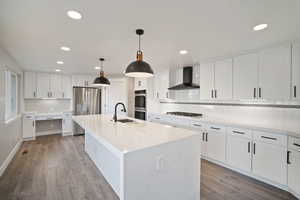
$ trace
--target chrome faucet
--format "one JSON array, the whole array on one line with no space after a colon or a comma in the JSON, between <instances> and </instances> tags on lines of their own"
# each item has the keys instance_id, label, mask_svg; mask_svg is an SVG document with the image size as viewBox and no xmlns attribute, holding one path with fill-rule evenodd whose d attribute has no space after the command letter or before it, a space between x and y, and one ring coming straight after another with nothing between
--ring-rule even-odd
<instances>
[{"instance_id":1,"label":"chrome faucet","mask_svg":"<svg viewBox=\"0 0 300 200\"><path fill-rule=\"evenodd\" d=\"M119 102L115 105L115 110L113 118L114 122L117 122L117 109L118 105L122 105L123 107L124 108L120 111L126 112L126 108L124 104L125 103Z\"/></svg>"}]
</instances>

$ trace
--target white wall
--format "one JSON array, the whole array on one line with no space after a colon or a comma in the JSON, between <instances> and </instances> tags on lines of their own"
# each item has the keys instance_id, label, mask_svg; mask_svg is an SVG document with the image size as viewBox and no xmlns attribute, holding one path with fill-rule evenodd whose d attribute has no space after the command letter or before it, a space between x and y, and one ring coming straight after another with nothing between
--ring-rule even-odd
<instances>
[{"instance_id":1,"label":"white wall","mask_svg":"<svg viewBox=\"0 0 300 200\"><path fill-rule=\"evenodd\" d=\"M0 166L1 166L12 150L17 143L21 140L22 134L22 121L20 116L15 120L7 124L5 122L5 75L4 70L7 68L19 74L21 79L19 83L22 83L22 70L14 60L12 57L10 57L0 46ZM19 112L22 112L23 106L22 100L23 96L22 87L19 87L20 90L19 95L19 100L20 104L19 108Z\"/></svg>"},{"instance_id":2,"label":"white wall","mask_svg":"<svg viewBox=\"0 0 300 200\"><path fill-rule=\"evenodd\" d=\"M178 104L174 104L160 103L160 113L165 113L169 111L178 111L199 113L203 113L205 118L212 119L217 122L237 123L238 124L269 128L291 131L300 133L300 109L290 108L280 108L264 107L230 106L208 105L200 105Z\"/></svg>"}]
</instances>

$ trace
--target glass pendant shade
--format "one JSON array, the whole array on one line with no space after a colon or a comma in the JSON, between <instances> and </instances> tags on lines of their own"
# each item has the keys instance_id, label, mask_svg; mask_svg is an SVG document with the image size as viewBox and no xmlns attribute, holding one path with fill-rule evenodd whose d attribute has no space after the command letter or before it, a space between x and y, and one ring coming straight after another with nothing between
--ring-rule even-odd
<instances>
[{"instance_id":1,"label":"glass pendant shade","mask_svg":"<svg viewBox=\"0 0 300 200\"><path fill-rule=\"evenodd\" d=\"M139 49L137 52L137 60L129 64L127 68L126 67L125 75L131 77L148 78L153 76L154 74L154 73L151 67L147 62L143 61L143 54L141 50L140 49L140 36L143 35L144 31L141 29L137 29L136 32L138 36L139 34Z\"/></svg>"},{"instance_id":2,"label":"glass pendant shade","mask_svg":"<svg viewBox=\"0 0 300 200\"><path fill-rule=\"evenodd\" d=\"M103 87L109 86L110 84L110 82L104 75L103 67L102 62L105 60L102 58L100 59L101 63L101 67L100 76L95 79L93 83L94 86L98 87L102 86Z\"/></svg>"}]
</instances>

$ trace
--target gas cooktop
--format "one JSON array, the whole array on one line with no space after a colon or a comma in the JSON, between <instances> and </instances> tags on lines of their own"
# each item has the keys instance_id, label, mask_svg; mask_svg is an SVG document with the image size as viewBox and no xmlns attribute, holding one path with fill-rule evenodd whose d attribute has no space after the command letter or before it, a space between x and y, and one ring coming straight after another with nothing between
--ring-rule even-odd
<instances>
[{"instance_id":1,"label":"gas cooktop","mask_svg":"<svg viewBox=\"0 0 300 200\"><path fill-rule=\"evenodd\" d=\"M172 115L182 116L191 117L201 117L204 115L199 113L195 113L181 112L168 112L165 114Z\"/></svg>"}]
</instances>

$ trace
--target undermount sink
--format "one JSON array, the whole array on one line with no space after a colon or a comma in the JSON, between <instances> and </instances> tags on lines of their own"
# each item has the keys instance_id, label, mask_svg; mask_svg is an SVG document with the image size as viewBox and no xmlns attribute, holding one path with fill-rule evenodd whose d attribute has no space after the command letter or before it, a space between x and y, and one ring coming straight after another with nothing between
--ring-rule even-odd
<instances>
[{"instance_id":1,"label":"undermount sink","mask_svg":"<svg viewBox=\"0 0 300 200\"><path fill-rule=\"evenodd\" d=\"M120 119L116 121L119 121L117 122L125 123L136 122L134 120L128 119Z\"/></svg>"}]
</instances>

